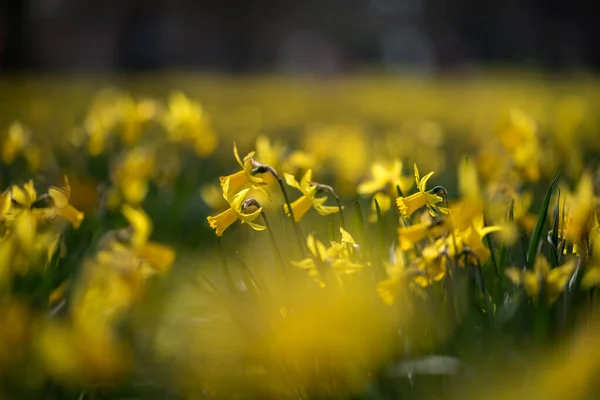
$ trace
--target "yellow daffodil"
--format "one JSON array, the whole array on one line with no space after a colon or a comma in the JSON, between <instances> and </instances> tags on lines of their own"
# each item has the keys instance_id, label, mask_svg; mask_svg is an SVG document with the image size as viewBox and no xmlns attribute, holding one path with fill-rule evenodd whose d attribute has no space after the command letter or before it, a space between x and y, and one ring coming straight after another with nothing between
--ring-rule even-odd
<instances>
[{"instance_id":1,"label":"yellow daffodil","mask_svg":"<svg viewBox=\"0 0 600 400\"><path fill-rule=\"evenodd\" d=\"M326 277L322 275L331 270L341 284L341 276L355 274L365 266L352 260L356 254L357 244L351 235L341 227L340 229L342 237L341 242L332 241L329 247L325 247L323 243L316 239L314 234L309 234L307 238L307 246L312 256L297 262L291 262L292 265L308 271L308 275L316 281L322 288L326 287ZM324 268L331 268L326 270Z\"/></svg>"},{"instance_id":2,"label":"yellow daffodil","mask_svg":"<svg viewBox=\"0 0 600 400\"><path fill-rule=\"evenodd\" d=\"M426 214L422 218L420 222L412 225L398 228L398 234L400 249L404 251L413 249L414 245L429 237L439 236L443 227Z\"/></svg>"},{"instance_id":3,"label":"yellow daffodil","mask_svg":"<svg viewBox=\"0 0 600 400\"><path fill-rule=\"evenodd\" d=\"M117 165L115 173L115 179L120 191L127 202L134 205L140 204L146 197L148 190L149 181L155 171L156 164L155 161L155 155L151 150L139 147L136 147L126 153Z\"/></svg>"},{"instance_id":4,"label":"yellow daffodil","mask_svg":"<svg viewBox=\"0 0 600 400\"><path fill-rule=\"evenodd\" d=\"M483 214L477 218L473 219L471 225L461 232L457 234L465 247L474 253L480 263L482 264L487 261L490 256L490 251L483 243L484 236L494 232L500 232L503 228L499 226L484 226Z\"/></svg>"},{"instance_id":5,"label":"yellow daffodil","mask_svg":"<svg viewBox=\"0 0 600 400\"><path fill-rule=\"evenodd\" d=\"M505 272L507 277L515 284L523 286L528 296L534 299L538 297L542 287L546 294L546 301L551 305L565 289L566 285L575 269L576 264L574 260L569 261L562 265L551 269L546 258L539 254L536 258L535 267L533 271L520 269L516 267L507 268Z\"/></svg>"},{"instance_id":6,"label":"yellow daffodil","mask_svg":"<svg viewBox=\"0 0 600 400\"><path fill-rule=\"evenodd\" d=\"M455 228L452 235L448 235L438 238L432 243L424 247L422 251L424 261L432 261L437 259L449 257L451 259L465 251L469 252L476 257L480 264L485 263L490 256L490 250L484 245L483 240L486 235L495 232L499 232L504 229L499 226L484 226L483 214L479 214L470 218L464 225L460 225L460 229ZM406 237L416 236L417 238L424 233L422 228L414 228L414 234L410 228L405 233ZM449 224L451 227L456 225Z\"/></svg>"},{"instance_id":7,"label":"yellow daffodil","mask_svg":"<svg viewBox=\"0 0 600 400\"><path fill-rule=\"evenodd\" d=\"M157 243L148 240L152 231L152 222L146 213L141 209L130 206L126 204L122 206L122 212L133 229L130 241L136 256L149 263L154 270L160 273L164 273L169 270L175 258L175 252L170 247Z\"/></svg>"},{"instance_id":8,"label":"yellow daffodil","mask_svg":"<svg viewBox=\"0 0 600 400\"><path fill-rule=\"evenodd\" d=\"M427 260L423 258L418 258L413 261L411 265L411 268L419 272L414 274L414 282L421 287L426 287L435 282L441 281L446 275L447 269L447 265L449 261L447 257L436 257L438 258Z\"/></svg>"},{"instance_id":9,"label":"yellow daffodil","mask_svg":"<svg viewBox=\"0 0 600 400\"><path fill-rule=\"evenodd\" d=\"M512 204L512 210L514 221L526 232L532 232L537 221L537 216L529 211L533 200L532 194L528 191L520 189L503 182L491 182L486 189L486 196L487 200L486 207L487 212L491 221L497 223L506 219L507 213Z\"/></svg>"},{"instance_id":10,"label":"yellow daffodil","mask_svg":"<svg viewBox=\"0 0 600 400\"><path fill-rule=\"evenodd\" d=\"M212 154L217 144L217 136L213 130L207 114L200 104L189 99L184 93L178 91L171 94L168 101L168 110L164 116L163 123L169 139L175 142L188 141L192 143L197 154L201 157L206 157Z\"/></svg>"},{"instance_id":11,"label":"yellow daffodil","mask_svg":"<svg viewBox=\"0 0 600 400\"><path fill-rule=\"evenodd\" d=\"M145 124L155 118L158 113L158 106L157 102L151 99L143 99L139 101L135 101L130 95L124 95L121 99L123 112L123 127L121 133L121 141L128 146L132 146L138 143L144 132L144 124Z\"/></svg>"},{"instance_id":12,"label":"yellow daffodil","mask_svg":"<svg viewBox=\"0 0 600 400\"><path fill-rule=\"evenodd\" d=\"M300 221L303 216L313 207L321 215L327 215L338 212L340 208L333 206L328 206L322 205L327 201L327 196L316 198L317 186L313 185L311 181L312 177L312 170L309 169L301 179L300 183L293 177L295 176L285 173L285 179L287 184L301 191L303 195L291 204L292 211L296 222ZM283 205L287 214L290 215L287 205Z\"/></svg>"},{"instance_id":13,"label":"yellow daffodil","mask_svg":"<svg viewBox=\"0 0 600 400\"><path fill-rule=\"evenodd\" d=\"M56 213L64 218L72 224L74 228L78 228L83 220L84 214L71 205L69 202L71 192L69 182L66 175L64 179L65 181L63 187L59 187L51 186L48 190L48 194L53 201L53 207Z\"/></svg>"},{"instance_id":14,"label":"yellow daffodil","mask_svg":"<svg viewBox=\"0 0 600 400\"><path fill-rule=\"evenodd\" d=\"M498 133L502 143L506 149L511 155L515 165L519 169L526 180L535 181L539 180L540 174L539 164L543 154L539 142L537 125L533 117L518 108L510 111L508 127Z\"/></svg>"},{"instance_id":15,"label":"yellow daffodil","mask_svg":"<svg viewBox=\"0 0 600 400\"><path fill-rule=\"evenodd\" d=\"M393 193L396 193L396 187L399 186L402 192L405 193L410 190L413 184L412 178L403 176L402 173L402 161L396 158L391 166L378 162L374 163L371 168L371 179L360 184L357 188L357 192L362 195L370 195L387 189Z\"/></svg>"},{"instance_id":16,"label":"yellow daffodil","mask_svg":"<svg viewBox=\"0 0 600 400\"><path fill-rule=\"evenodd\" d=\"M262 163L271 166L277 170L284 159L286 151L286 147L283 143L271 141L267 136L261 135L257 137L255 145L256 147L256 158Z\"/></svg>"},{"instance_id":17,"label":"yellow daffodil","mask_svg":"<svg viewBox=\"0 0 600 400\"><path fill-rule=\"evenodd\" d=\"M233 150L236 161L242 168L242 170L230 175L220 177L221 186L224 188L227 181L229 194L233 194L237 193L244 188L249 185L254 189L260 190L267 194L269 193L265 188L266 183L263 178L253 174L253 170L255 167L255 163L253 158L256 152L249 152L242 160L239 155L237 147L234 141L233 146Z\"/></svg>"},{"instance_id":18,"label":"yellow daffodil","mask_svg":"<svg viewBox=\"0 0 600 400\"><path fill-rule=\"evenodd\" d=\"M23 152L23 151L29 143L30 139L30 135L25 128L20 122L14 122L9 126L8 133L2 145L2 159L5 164L12 164L19 154Z\"/></svg>"},{"instance_id":19,"label":"yellow daffodil","mask_svg":"<svg viewBox=\"0 0 600 400\"><path fill-rule=\"evenodd\" d=\"M4 216L10 219L14 218L25 210L31 210L37 199L37 193L32 180L30 180L21 187L14 185L10 188L10 201L5 201L5 209Z\"/></svg>"},{"instance_id":20,"label":"yellow daffodil","mask_svg":"<svg viewBox=\"0 0 600 400\"><path fill-rule=\"evenodd\" d=\"M38 196L32 181L27 182L22 188L13 184L10 190L10 202L4 202L4 216L8 219L13 219L25 213L30 214L38 219L50 219L58 215L62 217L72 224L75 228L79 227L84 217L83 213L79 211L69 204L70 190L68 179L65 176L65 185L62 187L51 186L48 190L47 195Z\"/></svg>"},{"instance_id":21,"label":"yellow daffodil","mask_svg":"<svg viewBox=\"0 0 600 400\"><path fill-rule=\"evenodd\" d=\"M594 191L592 178L589 173L584 173L580 180L575 193L571 196L567 196L567 222L565 232L568 240L575 243L579 243L586 238L591 229L591 225L595 210L596 202L594 195Z\"/></svg>"},{"instance_id":22,"label":"yellow daffodil","mask_svg":"<svg viewBox=\"0 0 600 400\"><path fill-rule=\"evenodd\" d=\"M436 216L440 210L440 212L444 212L444 209L435 205L443 200L440 196L426 192L426 186L427 182L434 172L430 172L421 179L419 173L419 171L416 164L414 164L415 178L416 183L419 190L418 192L406 197L399 196L396 200L397 205L402 215L407 218L411 216L414 212L422 207L427 206L431 215Z\"/></svg>"},{"instance_id":23,"label":"yellow daffodil","mask_svg":"<svg viewBox=\"0 0 600 400\"><path fill-rule=\"evenodd\" d=\"M422 295L417 286L413 285L414 278L425 273L413 267L408 267L405 263L405 255L401 248L397 248L394 253L391 263L386 263L386 268L389 278L378 283L377 288L377 292L384 303L391 305L397 302L405 305L409 303L407 296L410 292L416 291Z\"/></svg>"},{"instance_id":24,"label":"yellow daffodil","mask_svg":"<svg viewBox=\"0 0 600 400\"><path fill-rule=\"evenodd\" d=\"M38 220L47 219L52 218L53 212L47 208L33 207L38 199L37 193L32 180L20 187L14 184L10 190L10 201L5 201L5 205L3 215L9 222L17 237L21 245L31 252L36 245L35 241L37 230Z\"/></svg>"},{"instance_id":25,"label":"yellow daffodil","mask_svg":"<svg viewBox=\"0 0 600 400\"><path fill-rule=\"evenodd\" d=\"M369 221L374 223L377 219L375 199L379 206L381 213L386 213L391 207L392 201L397 195L397 187L399 187L402 193L406 193L413 185L413 178L402 176L402 160L396 159L391 166L378 162L374 163L371 168L371 179L359 184L357 188L357 192L362 195L374 195L371 205L371 212L369 216Z\"/></svg>"},{"instance_id":26,"label":"yellow daffodil","mask_svg":"<svg viewBox=\"0 0 600 400\"><path fill-rule=\"evenodd\" d=\"M221 236L226 229L239 219L244 223L246 223L255 230L261 231L267 227L253 222L262 213L262 207L259 208L249 213L244 213L244 201L246 196L250 190L249 188L244 189L236 194L232 195L229 189L230 179L226 179L223 185L223 195L230 207L223 212L213 217L211 216L207 217L207 219L211 228L215 229L217 236Z\"/></svg>"},{"instance_id":27,"label":"yellow daffodil","mask_svg":"<svg viewBox=\"0 0 600 400\"><path fill-rule=\"evenodd\" d=\"M289 173L295 173L301 170L314 169L317 164L315 156L307 152L299 150L294 150L288 155L282 163L282 170Z\"/></svg>"},{"instance_id":28,"label":"yellow daffodil","mask_svg":"<svg viewBox=\"0 0 600 400\"><path fill-rule=\"evenodd\" d=\"M588 288L600 284L600 230L598 230L594 236L591 241L592 244L591 257L586 264L584 276L582 282L583 287Z\"/></svg>"}]
</instances>

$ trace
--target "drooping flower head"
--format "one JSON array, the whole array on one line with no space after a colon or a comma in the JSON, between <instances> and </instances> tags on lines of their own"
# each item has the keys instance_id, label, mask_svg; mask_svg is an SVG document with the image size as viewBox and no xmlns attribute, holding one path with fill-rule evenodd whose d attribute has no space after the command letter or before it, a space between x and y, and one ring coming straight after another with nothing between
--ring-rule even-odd
<instances>
[{"instance_id":1,"label":"drooping flower head","mask_svg":"<svg viewBox=\"0 0 600 400\"><path fill-rule=\"evenodd\" d=\"M312 170L309 169L302 178L300 182L295 179L293 175L285 173L285 179L287 184L301 191L303 195L291 204L292 211L296 222L300 221L303 216L313 207L320 215L328 215L339 211L339 208L334 206L325 206L324 204L327 200L327 196L320 197L316 197L318 189L318 185L316 185L311 181L312 177ZM286 204L284 208L287 214L290 215L290 212Z\"/></svg>"},{"instance_id":2,"label":"drooping flower head","mask_svg":"<svg viewBox=\"0 0 600 400\"><path fill-rule=\"evenodd\" d=\"M371 167L371 178L358 185L357 192L362 195L370 195L388 189L395 194L397 187L401 188L402 193L406 193L413 185L413 179L402 175L402 161L398 159L395 159L392 165L387 165L376 161Z\"/></svg>"},{"instance_id":3,"label":"drooping flower head","mask_svg":"<svg viewBox=\"0 0 600 400\"><path fill-rule=\"evenodd\" d=\"M261 191L268 195L268 191L265 189L266 183L263 179L252 172L257 165L253 158L256 152L250 152L242 159L241 159L236 145L234 141L233 146L233 150L236 161L242 168L242 170L227 176L221 176L220 179L221 185L225 194L225 184L228 180L227 192L228 191L228 195L234 194L239 192L247 186L251 186L253 188Z\"/></svg>"},{"instance_id":4,"label":"drooping flower head","mask_svg":"<svg viewBox=\"0 0 600 400\"><path fill-rule=\"evenodd\" d=\"M244 223L246 223L255 230L261 231L267 227L253 222L262 213L262 207L258 207L253 211L247 213L245 208L256 207L256 204L252 205L247 201L245 199L250 189L246 188L235 194L229 189L230 182L230 178L227 178L223 185L223 196L230 206L227 210L213 217L211 216L207 217L207 219L211 228L215 229L217 236L221 236L226 229L239 219Z\"/></svg>"},{"instance_id":5,"label":"drooping flower head","mask_svg":"<svg viewBox=\"0 0 600 400\"><path fill-rule=\"evenodd\" d=\"M438 212L443 212L445 210L435 205L439 203L444 199L438 195L426 192L426 185L428 180L434 173L433 171L421 178L416 163L414 165L416 185L419 190L418 192L406 197L401 196L396 199L396 202L402 215L407 218L411 216L415 211L424 206L427 206L431 215L434 216L438 215Z\"/></svg>"},{"instance_id":6,"label":"drooping flower head","mask_svg":"<svg viewBox=\"0 0 600 400\"><path fill-rule=\"evenodd\" d=\"M341 228L340 231L342 237L340 242L331 241L329 248L318 240L313 233L309 234L307 238L307 247L311 256L300 261L290 263L294 266L307 271L309 276L318 283L321 288L327 287L326 282L328 279L328 275L333 275L341 284L343 275L352 275L363 269L364 265L358 261L358 246L350 233Z\"/></svg>"}]
</instances>

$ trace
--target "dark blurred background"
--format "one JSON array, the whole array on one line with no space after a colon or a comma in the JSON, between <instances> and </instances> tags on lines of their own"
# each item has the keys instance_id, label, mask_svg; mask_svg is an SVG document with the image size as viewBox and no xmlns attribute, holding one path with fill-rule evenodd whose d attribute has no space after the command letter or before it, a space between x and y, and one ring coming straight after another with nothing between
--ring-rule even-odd
<instances>
[{"instance_id":1,"label":"dark blurred background","mask_svg":"<svg viewBox=\"0 0 600 400\"><path fill-rule=\"evenodd\" d=\"M533 2L518 0L489 1L473 0L312 0L212 1L178 0L160 1L143 0L3 0L0 13L0 69L31 71L198 69L232 72L270 71L328 73L350 72L370 67L386 70L409 68L425 73L475 66L522 66L555 70L594 69L600 67L600 27L598 2L591 0L552 0Z\"/></svg>"}]
</instances>

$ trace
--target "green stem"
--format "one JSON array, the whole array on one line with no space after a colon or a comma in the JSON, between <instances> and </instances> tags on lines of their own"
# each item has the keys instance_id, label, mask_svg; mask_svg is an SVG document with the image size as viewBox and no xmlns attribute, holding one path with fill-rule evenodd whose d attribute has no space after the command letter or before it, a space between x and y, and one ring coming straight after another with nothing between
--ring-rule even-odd
<instances>
[{"instance_id":1,"label":"green stem","mask_svg":"<svg viewBox=\"0 0 600 400\"><path fill-rule=\"evenodd\" d=\"M285 264L283 260L282 256L276 242L274 235L264 211L261 211L261 215L266 225L273 248L273 250L275 254L281 269L285 277Z\"/></svg>"},{"instance_id":2,"label":"green stem","mask_svg":"<svg viewBox=\"0 0 600 400\"><path fill-rule=\"evenodd\" d=\"M490 256L494 270L495 276L499 285L501 282L501 277L498 264L494 250L492 240L489 234L486 237L487 244L490 251ZM487 222L484 217L484 225L487 226Z\"/></svg>"},{"instance_id":3,"label":"green stem","mask_svg":"<svg viewBox=\"0 0 600 400\"><path fill-rule=\"evenodd\" d=\"M361 238L360 238L362 243L365 243L365 229L364 220L362 212L359 201L358 200L354 202L354 204L355 214L357 218L358 222L358 228Z\"/></svg>"},{"instance_id":4,"label":"green stem","mask_svg":"<svg viewBox=\"0 0 600 400\"><path fill-rule=\"evenodd\" d=\"M385 275L385 271L383 267L382 260L384 260L386 256L386 250L384 241L385 229L384 223L379 203L376 199L373 199L376 209L377 218L378 222L379 244L380 256L378 261L376 264L378 268L378 272L379 274L378 278L383 278Z\"/></svg>"},{"instance_id":5,"label":"green stem","mask_svg":"<svg viewBox=\"0 0 600 400\"><path fill-rule=\"evenodd\" d=\"M284 185L283 180L279 175L275 174L275 176L282 192L285 202L287 206L288 213L292 221L293 226L295 234L301 254L305 254L302 236L301 236L295 216Z\"/></svg>"},{"instance_id":6,"label":"green stem","mask_svg":"<svg viewBox=\"0 0 600 400\"><path fill-rule=\"evenodd\" d=\"M342 227L345 231L346 229L345 221L343 213L343 208L341 204L340 200L338 196L335 196L336 201L339 211Z\"/></svg>"},{"instance_id":7,"label":"green stem","mask_svg":"<svg viewBox=\"0 0 600 400\"><path fill-rule=\"evenodd\" d=\"M224 251L222 245L222 238L218 235L218 245L220 257L221 265L222 272L226 282L227 287L232 294L236 294L237 292L235 284L228 267Z\"/></svg>"}]
</instances>

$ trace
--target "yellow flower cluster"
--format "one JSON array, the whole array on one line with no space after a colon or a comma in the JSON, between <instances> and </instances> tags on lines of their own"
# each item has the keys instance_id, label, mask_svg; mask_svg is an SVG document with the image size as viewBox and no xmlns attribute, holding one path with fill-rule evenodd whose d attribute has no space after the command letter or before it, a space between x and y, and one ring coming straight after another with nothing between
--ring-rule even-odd
<instances>
[{"instance_id":1,"label":"yellow flower cluster","mask_svg":"<svg viewBox=\"0 0 600 400\"><path fill-rule=\"evenodd\" d=\"M598 142L584 133L595 132L593 94L564 98L525 85L534 99L507 96L501 85L467 90L461 98L450 86L437 90L396 82L415 101L400 105L380 81L356 81L336 90L323 81L322 100L303 101L304 87L288 86L286 102L248 90L234 97L228 84L214 97L207 81L206 107L179 91L172 92L165 101L108 88L98 93L70 133L52 144L19 121L10 124L0 142L0 327L0 373L7 375L8 389L73 391L79 387L101 398L105 387L152 382L163 396L164 387L190 398L353 398L362 396L403 366L404 360L456 345L455 336L480 331L473 342L482 343L525 320L523 331L544 341L584 313L591 322L595 288L600 284L599 174L591 167ZM273 83L263 82L265 92L278 93ZM244 105L219 104L222 98L235 99ZM225 144L233 142L233 160ZM563 175L545 187L562 168Z\"/></svg>"}]
</instances>

